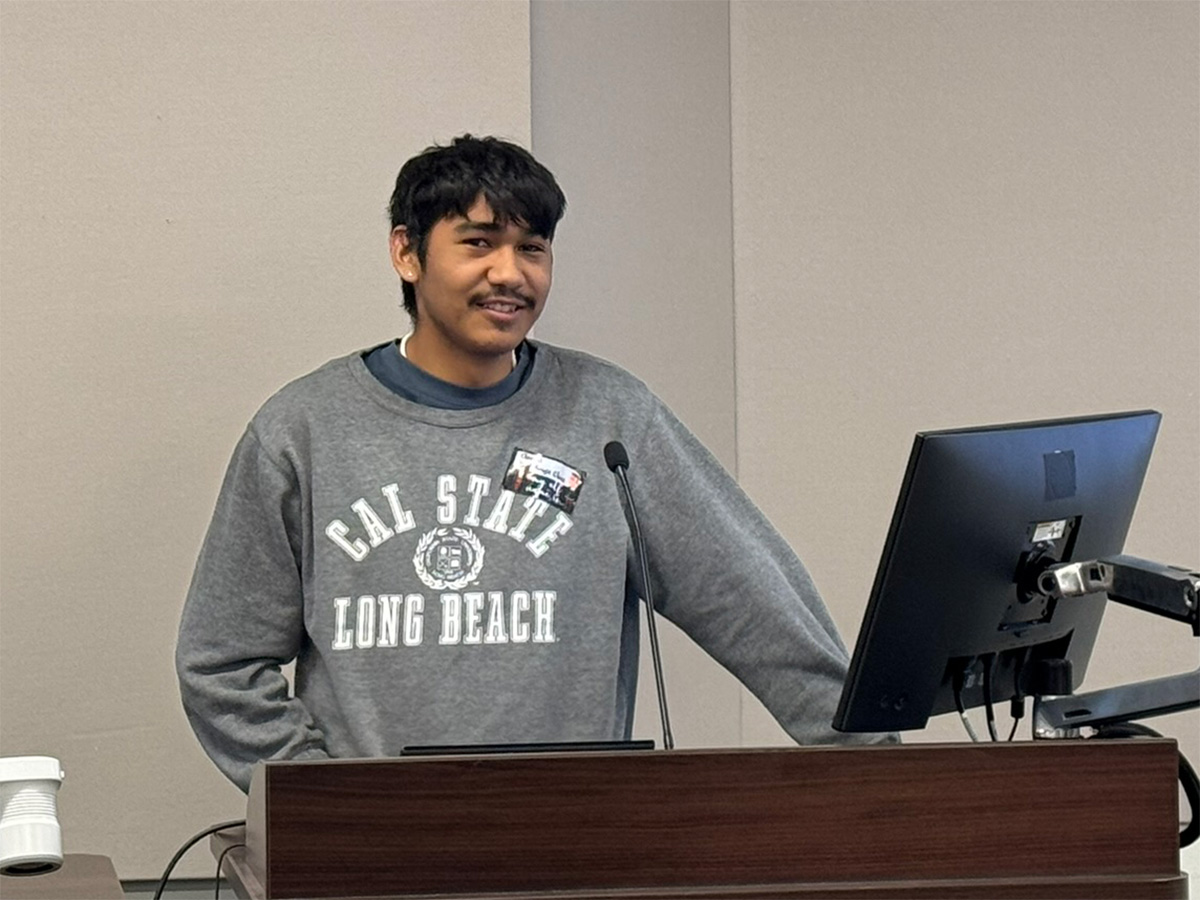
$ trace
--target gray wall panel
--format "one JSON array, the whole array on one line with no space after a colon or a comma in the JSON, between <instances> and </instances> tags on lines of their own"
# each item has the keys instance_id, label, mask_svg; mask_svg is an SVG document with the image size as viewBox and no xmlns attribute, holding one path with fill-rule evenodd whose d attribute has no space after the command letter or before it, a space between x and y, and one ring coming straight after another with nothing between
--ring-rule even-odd
<instances>
[{"instance_id":1,"label":"gray wall panel","mask_svg":"<svg viewBox=\"0 0 1200 900\"><path fill-rule=\"evenodd\" d=\"M735 468L735 432L729 120L728 5L722 2L533 2L531 10L533 149L558 176L568 196L569 210L555 241L555 287L536 334L543 339L584 349L622 364L646 381L731 470ZM670 703L680 746L737 745L742 690L737 683L669 624L663 635ZM644 653L636 731L645 736L657 735L657 716L647 660Z\"/></svg>"},{"instance_id":2,"label":"gray wall panel","mask_svg":"<svg viewBox=\"0 0 1200 900\"><path fill-rule=\"evenodd\" d=\"M738 3L732 4L732 96L738 370L739 472L743 483L807 560L848 640L857 632L915 430L1152 407L1165 413L1163 428L1128 545L1131 553L1185 565L1200 565L1200 5L1193 3ZM1196 640L1179 624L1111 606L1084 688L1188 670L1196 665ZM1161 721L1196 758L1197 713ZM951 716L917 738L963 738L962 726Z\"/></svg>"}]
</instances>

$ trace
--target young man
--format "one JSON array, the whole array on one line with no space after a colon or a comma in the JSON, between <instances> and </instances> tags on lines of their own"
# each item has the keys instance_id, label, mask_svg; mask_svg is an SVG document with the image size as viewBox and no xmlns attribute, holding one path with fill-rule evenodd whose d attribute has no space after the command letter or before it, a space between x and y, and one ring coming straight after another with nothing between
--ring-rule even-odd
<instances>
[{"instance_id":1,"label":"young man","mask_svg":"<svg viewBox=\"0 0 1200 900\"><path fill-rule=\"evenodd\" d=\"M630 539L616 485L604 463L604 445L621 440L636 465L631 481L647 543L656 606L760 697L797 742L846 741L830 727L848 656L808 575L792 551L716 461L639 380L601 359L525 339L551 290L552 240L566 202L551 173L519 146L467 136L423 152L402 167L392 200L390 249L414 328L402 339L334 361L285 387L258 411L235 450L183 612L176 657L185 710L206 752L244 790L258 760L397 755L405 745L623 739L630 735L637 669L638 607ZM295 692L291 697L279 667L295 658Z\"/></svg>"}]
</instances>

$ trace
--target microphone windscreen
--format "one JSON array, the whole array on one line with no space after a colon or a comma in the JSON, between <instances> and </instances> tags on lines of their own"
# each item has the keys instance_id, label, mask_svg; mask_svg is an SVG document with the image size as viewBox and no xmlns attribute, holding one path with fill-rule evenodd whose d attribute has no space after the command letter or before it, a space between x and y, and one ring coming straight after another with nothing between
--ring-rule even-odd
<instances>
[{"instance_id":1,"label":"microphone windscreen","mask_svg":"<svg viewBox=\"0 0 1200 900\"><path fill-rule=\"evenodd\" d=\"M604 456L605 462L608 468L615 472L618 467L628 469L629 465L629 458L626 450L622 443L618 441L611 441L604 446Z\"/></svg>"}]
</instances>

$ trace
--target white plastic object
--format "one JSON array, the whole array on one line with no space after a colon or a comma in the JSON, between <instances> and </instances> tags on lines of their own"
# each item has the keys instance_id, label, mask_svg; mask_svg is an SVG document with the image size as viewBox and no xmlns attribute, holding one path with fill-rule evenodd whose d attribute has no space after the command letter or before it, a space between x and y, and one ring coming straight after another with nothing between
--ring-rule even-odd
<instances>
[{"instance_id":1,"label":"white plastic object","mask_svg":"<svg viewBox=\"0 0 1200 900\"><path fill-rule=\"evenodd\" d=\"M57 870L63 863L61 830L57 817L57 792L64 776L58 759L46 756L0 757L0 875L37 875Z\"/></svg>"}]
</instances>

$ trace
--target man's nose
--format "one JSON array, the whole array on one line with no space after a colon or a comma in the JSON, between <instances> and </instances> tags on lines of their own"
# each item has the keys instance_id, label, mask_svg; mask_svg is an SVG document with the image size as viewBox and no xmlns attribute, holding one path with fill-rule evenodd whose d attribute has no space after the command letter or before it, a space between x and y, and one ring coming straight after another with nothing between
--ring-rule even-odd
<instances>
[{"instance_id":1,"label":"man's nose","mask_svg":"<svg viewBox=\"0 0 1200 900\"><path fill-rule=\"evenodd\" d=\"M496 285L517 286L523 282L523 276L519 267L515 248L507 246L499 246L492 255L488 272L489 282Z\"/></svg>"}]
</instances>

